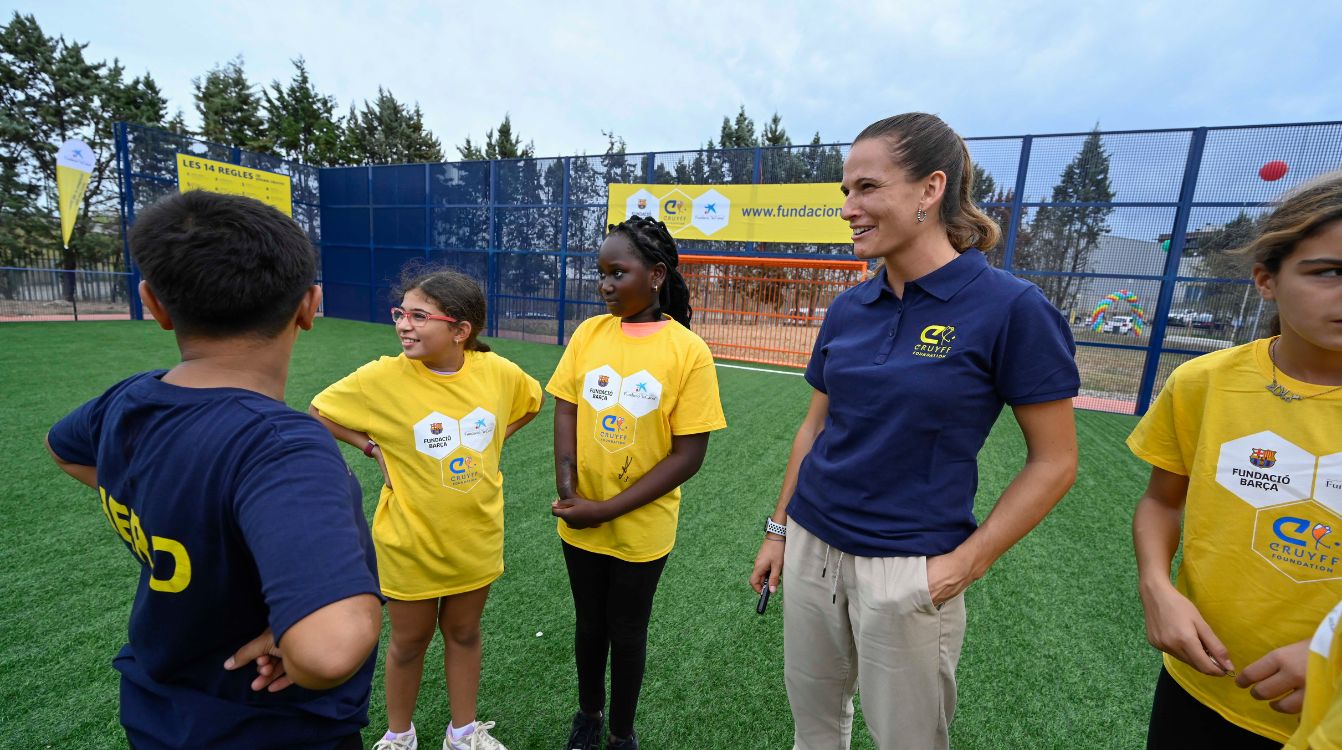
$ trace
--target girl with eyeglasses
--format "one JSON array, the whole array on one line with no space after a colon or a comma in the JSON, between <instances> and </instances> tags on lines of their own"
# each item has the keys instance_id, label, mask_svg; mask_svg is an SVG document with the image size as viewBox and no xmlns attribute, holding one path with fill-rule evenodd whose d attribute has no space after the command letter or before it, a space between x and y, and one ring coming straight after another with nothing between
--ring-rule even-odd
<instances>
[{"instance_id":1,"label":"girl with eyeglasses","mask_svg":"<svg viewBox=\"0 0 1342 750\"><path fill-rule=\"evenodd\" d=\"M499 459L504 441L538 414L543 398L538 382L478 339L486 314L485 296L473 279L451 270L408 268L397 291L403 301L390 312L404 352L370 362L317 395L309 410L338 439L357 447L377 462L385 479L372 525L380 581L392 627L385 677L388 729L375 750L417 750L417 741L412 716L421 683L426 650L436 629L442 632L451 724L443 741L443 750L505 750L489 732L494 722L477 722L476 704L481 668L481 617L491 583L503 572L503 495Z\"/></svg>"}]
</instances>

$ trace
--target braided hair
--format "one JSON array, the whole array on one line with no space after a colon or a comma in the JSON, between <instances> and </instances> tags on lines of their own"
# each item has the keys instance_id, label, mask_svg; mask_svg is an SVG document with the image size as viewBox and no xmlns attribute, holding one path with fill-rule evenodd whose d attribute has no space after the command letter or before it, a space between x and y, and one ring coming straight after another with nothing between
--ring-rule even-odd
<instances>
[{"instance_id":1,"label":"braided hair","mask_svg":"<svg viewBox=\"0 0 1342 750\"><path fill-rule=\"evenodd\" d=\"M689 289L678 269L679 258L675 243L664 222L646 216L634 216L621 223L608 225L608 236L620 234L627 238L643 259L649 268L659 263L663 264L667 270L666 280L659 291L658 304L660 309L688 329L692 316Z\"/></svg>"}]
</instances>

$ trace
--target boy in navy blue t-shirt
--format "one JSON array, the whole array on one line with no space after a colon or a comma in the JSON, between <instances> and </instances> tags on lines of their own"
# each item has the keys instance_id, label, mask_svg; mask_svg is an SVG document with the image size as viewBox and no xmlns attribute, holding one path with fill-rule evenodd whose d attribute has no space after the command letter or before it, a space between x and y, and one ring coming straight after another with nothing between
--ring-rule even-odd
<instances>
[{"instance_id":1,"label":"boy in navy blue t-shirt","mask_svg":"<svg viewBox=\"0 0 1342 750\"><path fill-rule=\"evenodd\" d=\"M286 406L283 399L289 361L299 330L310 329L320 302L315 252L299 226L276 210L252 199L196 191L167 197L142 213L130 235L132 254L143 275L140 296L160 327L175 332L183 360L174 369L133 375L58 421L46 439L59 468L98 491L102 512L141 566L126 643L113 663L121 673L121 720L133 748L360 748L381 621L375 562L359 489L329 433L313 419Z\"/></svg>"}]
</instances>

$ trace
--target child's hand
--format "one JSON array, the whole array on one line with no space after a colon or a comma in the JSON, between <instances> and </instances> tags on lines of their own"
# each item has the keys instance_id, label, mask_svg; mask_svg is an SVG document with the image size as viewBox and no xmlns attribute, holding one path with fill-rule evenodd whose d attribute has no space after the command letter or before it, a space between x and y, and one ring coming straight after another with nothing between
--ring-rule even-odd
<instances>
[{"instance_id":1,"label":"child's hand","mask_svg":"<svg viewBox=\"0 0 1342 750\"><path fill-rule=\"evenodd\" d=\"M591 528L600 526L602 522L606 521L604 503L596 502L578 496L556 499L552 504L552 514L564 520L569 527L575 529Z\"/></svg>"},{"instance_id":2,"label":"child's hand","mask_svg":"<svg viewBox=\"0 0 1342 750\"><path fill-rule=\"evenodd\" d=\"M275 642L270 628L266 628L261 634L239 648L224 664L225 670L235 670L254 661L257 667L258 675L251 683L251 689L256 692L266 688L269 692L278 692L293 684L286 672L281 651Z\"/></svg>"},{"instance_id":3,"label":"child's hand","mask_svg":"<svg viewBox=\"0 0 1342 750\"><path fill-rule=\"evenodd\" d=\"M1294 714L1302 710L1310 641L1306 639L1274 650L1246 667L1236 679L1236 685L1242 688L1249 687L1251 696L1259 700L1268 700L1271 708L1283 713Z\"/></svg>"},{"instance_id":4,"label":"child's hand","mask_svg":"<svg viewBox=\"0 0 1342 750\"><path fill-rule=\"evenodd\" d=\"M1234 669L1227 650L1215 634L1192 602L1166 581L1162 585L1150 590L1142 589L1141 593L1146 623L1148 640L1154 647L1192 666L1205 674L1218 677L1233 675Z\"/></svg>"}]
</instances>

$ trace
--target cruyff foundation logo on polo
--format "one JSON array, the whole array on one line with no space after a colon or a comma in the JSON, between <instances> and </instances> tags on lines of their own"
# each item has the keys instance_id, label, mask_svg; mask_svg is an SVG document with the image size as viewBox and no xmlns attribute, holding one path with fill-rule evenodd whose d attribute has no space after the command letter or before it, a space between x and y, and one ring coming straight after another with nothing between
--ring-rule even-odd
<instances>
[{"instance_id":1,"label":"cruyff foundation logo on polo","mask_svg":"<svg viewBox=\"0 0 1342 750\"><path fill-rule=\"evenodd\" d=\"M912 353L916 356L937 359L943 359L950 354L956 335L956 328L952 325L935 324L926 326L920 333L919 343L914 346Z\"/></svg>"}]
</instances>

